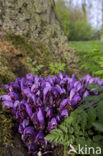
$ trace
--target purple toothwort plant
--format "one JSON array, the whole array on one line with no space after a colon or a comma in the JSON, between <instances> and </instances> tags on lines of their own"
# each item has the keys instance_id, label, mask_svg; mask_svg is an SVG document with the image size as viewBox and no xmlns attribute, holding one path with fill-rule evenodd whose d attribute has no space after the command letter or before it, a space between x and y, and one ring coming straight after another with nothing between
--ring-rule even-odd
<instances>
[{"instance_id":1,"label":"purple toothwort plant","mask_svg":"<svg viewBox=\"0 0 103 156\"><path fill-rule=\"evenodd\" d=\"M103 81L98 79L99 78L92 78L89 74L86 76L78 80L76 80L74 73L71 78L68 75L60 73L59 75L55 75L52 79L49 75L47 78L43 78L45 77L39 78L36 74L35 78L32 74L28 74L27 73L26 78L17 78L14 82L10 83L4 86L8 94L0 96L0 98L3 102L2 101L2 105L6 107L6 109L11 109L12 113L15 118L19 123L19 127L18 130L21 135L21 138L24 143L28 148L28 152L33 155L36 156L38 155L38 152L47 153L52 150L49 148L48 150L48 144L50 145L44 138L51 130L57 128L59 123L60 124L63 120L64 118L69 116L69 108L75 109L79 104L81 100L89 95L96 95L93 91L95 90L91 89L90 90L86 88L89 84L93 83L101 85L103 85Z\"/></svg>"}]
</instances>

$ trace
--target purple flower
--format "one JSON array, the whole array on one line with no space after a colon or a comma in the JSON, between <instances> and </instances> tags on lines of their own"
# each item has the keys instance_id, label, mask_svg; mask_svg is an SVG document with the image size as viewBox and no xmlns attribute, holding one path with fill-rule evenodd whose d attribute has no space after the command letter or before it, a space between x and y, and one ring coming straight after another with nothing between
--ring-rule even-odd
<instances>
[{"instance_id":1,"label":"purple flower","mask_svg":"<svg viewBox=\"0 0 103 156\"><path fill-rule=\"evenodd\" d=\"M60 79L63 79L63 74L61 72L59 75Z\"/></svg>"},{"instance_id":2,"label":"purple flower","mask_svg":"<svg viewBox=\"0 0 103 156\"><path fill-rule=\"evenodd\" d=\"M91 76L89 74L87 75L83 78L81 79L84 80L85 80L85 86L89 85L90 83Z\"/></svg>"},{"instance_id":3,"label":"purple flower","mask_svg":"<svg viewBox=\"0 0 103 156\"><path fill-rule=\"evenodd\" d=\"M36 96L40 96L41 93L39 89L36 94Z\"/></svg>"},{"instance_id":4,"label":"purple flower","mask_svg":"<svg viewBox=\"0 0 103 156\"><path fill-rule=\"evenodd\" d=\"M34 132L34 128L32 127L28 127L24 129L24 135L29 134L34 135L35 133Z\"/></svg>"},{"instance_id":5,"label":"purple flower","mask_svg":"<svg viewBox=\"0 0 103 156\"><path fill-rule=\"evenodd\" d=\"M27 101L28 104L32 105L36 105L36 98L37 100L36 95L32 94L29 94Z\"/></svg>"},{"instance_id":6,"label":"purple flower","mask_svg":"<svg viewBox=\"0 0 103 156\"><path fill-rule=\"evenodd\" d=\"M33 75L31 74L27 74L26 77L27 80L33 81L34 79Z\"/></svg>"},{"instance_id":7,"label":"purple flower","mask_svg":"<svg viewBox=\"0 0 103 156\"><path fill-rule=\"evenodd\" d=\"M34 78L35 83L38 83L39 81L39 76L37 74Z\"/></svg>"},{"instance_id":8,"label":"purple flower","mask_svg":"<svg viewBox=\"0 0 103 156\"><path fill-rule=\"evenodd\" d=\"M57 128L57 122L56 118L52 118L49 124L49 129L50 131L56 128Z\"/></svg>"},{"instance_id":9,"label":"purple flower","mask_svg":"<svg viewBox=\"0 0 103 156\"><path fill-rule=\"evenodd\" d=\"M26 103L25 105L26 107L26 111L30 118L32 115L32 109L29 105L29 104Z\"/></svg>"},{"instance_id":10,"label":"purple flower","mask_svg":"<svg viewBox=\"0 0 103 156\"><path fill-rule=\"evenodd\" d=\"M33 151L33 156L38 156L38 152L36 150L34 153Z\"/></svg>"},{"instance_id":11,"label":"purple flower","mask_svg":"<svg viewBox=\"0 0 103 156\"><path fill-rule=\"evenodd\" d=\"M19 106L20 102L17 100L16 100L13 105L14 108L17 108Z\"/></svg>"},{"instance_id":12,"label":"purple flower","mask_svg":"<svg viewBox=\"0 0 103 156\"><path fill-rule=\"evenodd\" d=\"M12 100L10 96L11 95L2 95L1 97L0 95L0 100L2 100L5 101L3 100L7 101L11 101Z\"/></svg>"},{"instance_id":13,"label":"purple flower","mask_svg":"<svg viewBox=\"0 0 103 156\"><path fill-rule=\"evenodd\" d=\"M25 119L24 121L23 119L22 126L24 129L29 125L29 120L28 119Z\"/></svg>"},{"instance_id":14,"label":"purple flower","mask_svg":"<svg viewBox=\"0 0 103 156\"><path fill-rule=\"evenodd\" d=\"M60 106L60 110L62 110L67 107L70 103L70 101L67 97L67 99L65 99L61 102Z\"/></svg>"},{"instance_id":15,"label":"purple flower","mask_svg":"<svg viewBox=\"0 0 103 156\"><path fill-rule=\"evenodd\" d=\"M25 111L26 110L25 103L27 101L21 101L19 105L18 104L19 110L20 111Z\"/></svg>"},{"instance_id":16,"label":"purple flower","mask_svg":"<svg viewBox=\"0 0 103 156\"><path fill-rule=\"evenodd\" d=\"M24 96L29 96L30 94L30 89L28 88L24 88L26 89L22 89L22 92Z\"/></svg>"},{"instance_id":17,"label":"purple flower","mask_svg":"<svg viewBox=\"0 0 103 156\"><path fill-rule=\"evenodd\" d=\"M73 109L79 105L77 104L81 101L81 97L79 95L75 95L71 102L71 105Z\"/></svg>"},{"instance_id":18,"label":"purple flower","mask_svg":"<svg viewBox=\"0 0 103 156\"><path fill-rule=\"evenodd\" d=\"M59 98L59 94L57 90L55 90L57 89L53 87L52 89L52 93L55 99Z\"/></svg>"},{"instance_id":19,"label":"purple flower","mask_svg":"<svg viewBox=\"0 0 103 156\"><path fill-rule=\"evenodd\" d=\"M52 91L51 90L51 86L48 86L44 88L43 93L43 97L44 101L46 101L48 92Z\"/></svg>"},{"instance_id":20,"label":"purple flower","mask_svg":"<svg viewBox=\"0 0 103 156\"><path fill-rule=\"evenodd\" d=\"M17 94L13 92L10 92L9 94L12 100L18 100L19 98Z\"/></svg>"},{"instance_id":21,"label":"purple flower","mask_svg":"<svg viewBox=\"0 0 103 156\"><path fill-rule=\"evenodd\" d=\"M40 98L39 96L36 100L36 107L42 107L43 105L43 103L41 99Z\"/></svg>"},{"instance_id":22,"label":"purple flower","mask_svg":"<svg viewBox=\"0 0 103 156\"><path fill-rule=\"evenodd\" d=\"M72 74L72 80L75 81L75 74Z\"/></svg>"},{"instance_id":23,"label":"purple flower","mask_svg":"<svg viewBox=\"0 0 103 156\"><path fill-rule=\"evenodd\" d=\"M41 144L42 146L46 146L47 144L47 142L44 137L44 133L40 131L37 135L35 141L37 144Z\"/></svg>"},{"instance_id":24,"label":"purple flower","mask_svg":"<svg viewBox=\"0 0 103 156\"><path fill-rule=\"evenodd\" d=\"M99 81L101 80L98 80L98 84L101 86L103 86L103 80Z\"/></svg>"},{"instance_id":25,"label":"purple flower","mask_svg":"<svg viewBox=\"0 0 103 156\"><path fill-rule=\"evenodd\" d=\"M42 154L50 153L49 149L48 149L51 144L52 143L48 143L49 146L47 146L47 142L44 138L50 131L58 127L58 123L59 125L64 119L64 118L69 116L69 107L71 106L73 110L79 106L81 104L80 101L84 98L90 95L97 95L100 93L95 91L96 88L91 89L87 89L88 84L94 83L103 86L103 80L99 80L97 77L93 78L89 75L89 74L82 78L78 80L76 80L74 73L71 78L67 75L65 73L61 73L57 75L55 75L52 79L49 75L47 78L41 77L39 79L38 75L34 76L32 74L28 74L27 73L26 78L18 78L13 82L6 85L5 86L6 92L7 90L7 95L4 95L0 96L0 100L2 100L2 105L6 106L6 108L11 110L12 114L19 124L18 130L21 135L23 141L26 146L27 146L29 154L36 156L38 156L38 153L42 152ZM90 104L92 106L94 105L91 101Z\"/></svg>"},{"instance_id":26,"label":"purple flower","mask_svg":"<svg viewBox=\"0 0 103 156\"><path fill-rule=\"evenodd\" d=\"M31 90L32 93L36 93L38 91L39 87L39 83L36 83L32 85Z\"/></svg>"},{"instance_id":27,"label":"purple flower","mask_svg":"<svg viewBox=\"0 0 103 156\"><path fill-rule=\"evenodd\" d=\"M76 93L76 89L74 87L70 92L70 101L71 101L73 97L74 97Z\"/></svg>"},{"instance_id":28,"label":"purple flower","mask_svg":"<svg viewBox=\"0 0 103 156\"><path fill-rule=\"evenodd\" d=\"M13 92L13 87L11 82L10 84L6 85L4 85L4 89L5 88L7 92Z\"/></svg>"},{"instance_id":29,"label":"purple flower","mask_svg":"<svg viewBox=\"0 0 103 156\"><path fill-rule=\"evenodd\" d=\"M12 101L3 101L2 105L6 106L8 108L13 108L13 104Z\"/></svg>"},{"instance_id":30,"label":"purple flower","mask_svg":"<svg viewBox=\"0 0 103 156\"><path fill-rule=\"evenodd\" d=\"M18 130L20 134L22 134L24 130L22 125L20 123Z\"/></svg>"},{"instance_id":31,"label":"purple flower","mask_svg":"<svg viewBox=\"0 0 103 156\"><path fill-rule=\"evenodd\" d=\"M53 114L51 109L48 109L46 114L46 118L51 118Z\"/></svg>"},{"instance_id":32,"label":"purple flower","mask_svg":"<svg viewBox=\"0 0 103 156\"><path fill-rule=\"evenodd\" d=\"M68 113L67 109L65 109L61 112L61 116L64 117L68 117L69 114Z\"/></svg>"},{"instance_id":33,"label":"purple flower","mask_svg":"<svg viewBox=\"0 0 103 156\"><path fill-rule=\"evenodd\" d=\"M78 92L80 89L82 89L82 85L81 82L77 81L74 83L74 86Z\"/></svg>"},{"instance_id":34,"label":"purple flower","mask_svg":"<svg viewBox=\"0 0 103 156\"><path fill-rule=\"evenodd\" d=\"M58 115L57 114L56 119L59 123L61 120L60 121L60 116Z\"/></svg>"},{"instance_id":35,"label":"purple flower","mask_svg":"<svg viewBox=\"0 0 103 156\"><path fill-rule=\"evenodd\" d=\"M49 96L49 102L51 106L53 103L53 96Z\"/></svg>"},{"instance_id":36,"label":"purple flower","mask_svg":"<svg viewBox=\"0 0 103 156\"><path fill-rule=\"evenodd\" d=\"M44 113L42 109L40 107L39 110L37 113L37 118L40 124L41 129L43 129L45 126Z\"/></svg>"},{"instance_id":37,"label":"purple flower","mask_svg":"<svg viewBox=\"0 0 103 156\"><path fill-rule=\"evenodd\" d=\"M89 92L86 90L83 95L84 98L88 96L89 96Z\"/></svg>"},{"instance_id":38,"label":"purple flower","mask_svg":"<svg viewBox=\"0 0 103 156\"><path fill-rule=\"evenodd\" d=\"M21 90L23 90L25 86L25 78L22 78L20 82Z\"/></svg>"},{"instance_id":39,"label":"purple flower","mask_svg":"<svg viewBox=\"0 0 103 156\"><path fill-rule=\"evenodd\" d=\"M56 88L60 95L65 94L66 94L66 92L64 88L61 88L57 83Z\"/></svg>"},{"instance_id":40,"label":"purple flower","mask_svg":"<svg viewBox=\"0 0 103 156\"><path fill-rule=\"evenodd\" d=\"M21 122L23 121L23 119L27 117L27 113L25 111L21 111L20 113L20 111L16 111L16 119Z\"/></svg>"},{"instance_id":41,"label":"purple flower","mask_svg":"<svg viewBox=\"0 0 103 156\"><path fill-rule=\"evenodd\" d=\"M51 83L50 84L50 85L54 85L53 79L49 76L47 78L47 82Z\"/></svg>"},{"instance_id":42,"label":"purple flower","mask_svg":"<svg viewBox=\"0 0 103 156\"><path fill-rule=\"evenodd\" d=\"M35 128L37 129L39 124L38 118L37 117L37 113L36 112L32 114L31 119L33 123Z\"/></svg>"},{"instance_id":43,"label":"purple flower","mask_svg":"<svg viewBox=\"0 0 103 156\"><path fill-rule=\"evenodd\" d=\"M42 145L43 147L47 145L47 141L45 140L43 132L40 131L37 135L35 141L36 139L36 143L38 143Z\"/></svg>"},{"instance_id":44,"label":"purple flower","mask_svg":"<svg viewBox=\"0 0 103 156\"><path fill-rule=\"evenodd\" d=\"M36 133L35 135L34 128L32 127L26 127L24 130L22 137L22 139L26 144L30 143L29 144L33 142L35 139Z\"/></svg>"}]
</instances>

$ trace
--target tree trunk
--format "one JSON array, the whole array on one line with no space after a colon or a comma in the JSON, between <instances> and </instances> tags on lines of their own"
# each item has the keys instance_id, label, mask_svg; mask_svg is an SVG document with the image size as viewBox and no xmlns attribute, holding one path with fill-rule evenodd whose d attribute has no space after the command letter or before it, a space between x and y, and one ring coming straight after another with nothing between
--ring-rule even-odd
<instances>
[{"instance_id":1,"label":"tree trunk","mask_svg":"<svg viewBox=\"0 0 103 156\"><path fill-rule=\"evenodd\" d=\"M84 16L84 20L87 21L87 17L86 4L86 0L82 0L82 9Z\"/></svg>"},{"instance_id":2,"label":"tree trunk","mask_svg":"<svg viewBox=\"0 0 103 156\"><path fill-rule=\"evenodd\" d=\"M101 34L100 38L103 42L103 0L101 1L102 11L101 9L102 13L102 21Z\"/></svg>"},{"instance_id":3,"label":"tree trunk","mask_svg":"<svg viewBox=\"0 0 103 156\"><path fill-rule=\"evenodd\" d=\"M68 66L69 70L73 69L72 70L73 72L77 72L77 58L73 49L68 46L68 41L66 36L65 36L55 12L55 5L54 0L7 0L0 0L0 26L5 30L11 31L15 33L15 34L24 35L30 38L31 41L35 40L39 40L46 45L55 56L56 60L61 57L62 59L66 59Z\"/></svg>"}]
</instances>

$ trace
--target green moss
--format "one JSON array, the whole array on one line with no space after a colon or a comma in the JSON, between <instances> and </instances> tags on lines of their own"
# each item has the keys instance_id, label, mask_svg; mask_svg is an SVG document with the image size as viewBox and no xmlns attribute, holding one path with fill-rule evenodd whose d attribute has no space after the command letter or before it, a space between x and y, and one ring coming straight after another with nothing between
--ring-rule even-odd
<instances>
[{"instance_id":1,"label":"green moss","mask_svg":"<svg viewBox=\"0 0 103 156\"><path fill-rule=\"evenodd\" d=\"M6 55L5 57L3 50L2 52L0 48L0 84L3 83L4 84L14 80L15 76L13 72L11 71L9 62L8 61L6 57Z\"/></svg>"},{"instance_id":2,"label":"green moss","mask_svg":"<svg viewBox=\"0 0 103 156\"><path fill-rule=\"evenodd\" d=\"M0 76L0 81L4 84L6 84L10 82L14 81L15 77L15 75L11 72L4 73L6 72L2 73L1 71Z\"/></svg>"},{"instance_id":3,"label":"green moss","mask_svg":"<svg viewBox=\"0 0 103 156\"><path fill-rule=\"evenodd\" d=\"M7 33L5 37L6 40L12 42L12 44L16 47L14 48L19 49L23 51L24 54L24 52L30 55L31 54L35 51L35 48L28 44L28 39L22 36L22 38L20 35L16 35Z\"/></svg>"},{"instance_id":4,"label":"green moss","mask_svg":"<svg viewBox=\"0 0 103 156\"><path fill-rule=\"evenodd\" d=\"M12 139L13 135L12 136L13 133L12 129L13 127L13 121L11 115L9 111L6 111L6 109L3 109L5 108L1 106L1 102L0 105L0 153L1 153L5 150L5 146L11 145L13 141L13 137ZM0 95L5 93L3 89L0 89Z\"/></svg>"},{"instance_id":5,"label":"green moss","mask_svg":"<svg viewBox=\"0 0 103 156\"><path fill-rule=\"evenodd\" d=\"M0 137L1 139L0 140L2 141L1 144L6 145L11 143L12 142L12 138L11 134L13 125L12 120L11 114L10 113L3 110L0 110Z\"/></svg>"},{"instance_id":6,"label":"green moss","mask_svg":"<svg viewBox=\"0 0 103 156\"><path fill-rule=\"evenodd\" d=\"M7 33L5 37L6 40L12 42L12 43L15 47L16 49L20 49L23 53L24 55L27 54L30 56L33 56L34 57L39 55L40 54L39 51L41 51L41 53L49 51L48 52L50 51L48 50L47 49L40 41L33 42L29 42L28 38L23 36L12 34Z\"/></svg>"},{"instance_id":7,"label":"green moss","mask_svg":"<svg viewBox=\"0 0 103 156\"><path fill-rule=\"evenodd\" d=\"M43 53L45 53L46 56L49 52L49 50L39 41L29 42L28 38L18 35L12 34L7 33L5 37L6 40L12 42L12 43L15 47L16 49L20 49L25 56L26 54L32 57L36 57L34 56L41 57L39 56Z\"/></svg>"},{"instance_id":8,"label":"green moss","mask_svg":"<svg viewBox=\"0 0 103 156\"><path fill-rule=\"evenodd\" d=\"M14 46L15 48L20 50L21 51L23 56L25 59L26 67L28 67L26 60L27 57L29 57L33 59L33 61L36 61L37 63L37 65L42 65L44 66L41 72L40 73L41 76L43 72L48 73L48 70L47 72L45 71L49 69L48 68L49 63L54 61L54 59L53 54L51 54L48 48L43 45L45 44L43 44L39 41L30 42L26 37L24 37L17 35L11 34L7 34L5 38L6 40L11 42ZM29 68L29 72L31 72L30 70Z\"/></svg>"}]
</instances>

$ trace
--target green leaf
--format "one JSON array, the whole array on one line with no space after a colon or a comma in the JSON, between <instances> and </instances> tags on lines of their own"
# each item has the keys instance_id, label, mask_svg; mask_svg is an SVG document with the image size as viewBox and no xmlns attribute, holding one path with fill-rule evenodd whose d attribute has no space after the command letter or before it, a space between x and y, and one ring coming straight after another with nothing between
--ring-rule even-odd
<instances>
[{"instance_id":1,"label":"green leaf","mask_svg":"<svg viewBox=\"0 0 103 156\"><path fill-rule=\"evenodd\" d=\"M93 125L97 131L103 132L103 124L95 122L94 124L93 122Z\"/></svg>"},{"instance_id":2,"label":"green leaf","mask_svg":"<svg viewBox=\"0 0 103 156\"><path fill-rule=\"evenodd\" d=\"M36 63L38 62L34 61L33 60L32 65L36 65Z\"/></svg>"},{"instance_id":3,"label":"green leaf","mask_svg":"<svg viewBox=\"0 0 103 156\"><path fill-rule=\"evenodd\" d=\"M32 61L33 60L29 57L26 58L27 62L27 63L31 63Z\"/></svg>"},{"instance_id":4,"label":"green leaf","mask_svg":"<svg viewBox=\"0 0 103 156\"><path fill-rule=\"evenodd\" d=\"M103 99L102 101L98 103L97 108L97 113L99 121L103 124Z\"/></svg>"},{"instance_id":5,"label":"green leaf","mask_svg":"<svg viewBox=\"0 0 103 156\"><path fill-rule=\"evenodd\" d=\"M93 140L94 142L98 142L102 141L103 136L101 135L95 135L97 136L93 136Z\"/></svg>"},{"instance_id":6,"label":"green leaf","mask_svg":"<svg viewBox=\"0 0 103 156\"><path fill-rule=\"evenodd\" d=\"M88 111L88 128L91 128L93 124L93 123L96 119L96 111L92 106Z\"/></svg>"}]
</instances>

